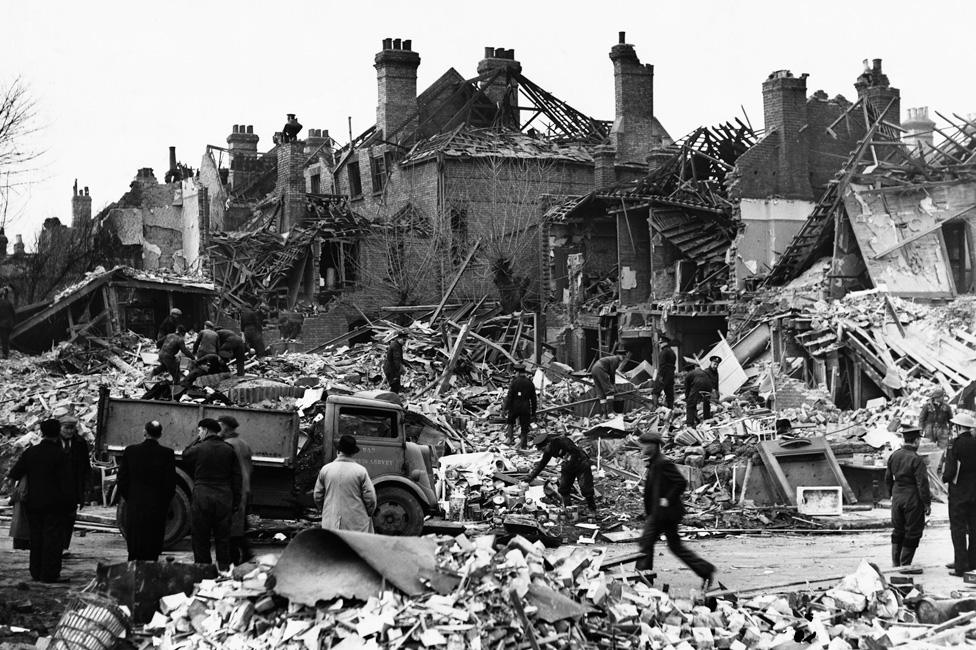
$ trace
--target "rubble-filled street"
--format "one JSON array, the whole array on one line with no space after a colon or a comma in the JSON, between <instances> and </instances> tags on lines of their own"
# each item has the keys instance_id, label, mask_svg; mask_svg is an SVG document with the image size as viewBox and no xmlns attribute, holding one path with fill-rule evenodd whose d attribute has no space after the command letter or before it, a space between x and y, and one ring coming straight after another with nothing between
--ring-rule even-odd
<instances>
[{"instance_id":1,"label":"rubble-filled street","mask_svg":"<svg viewBox=\"0 0 976 650\"><path fill-rule=\"evenodd\" d=\"M877 650L976 646L976 124L964 83L973 9L943 0L914 12L869 0L832 11L824 3L721 2L544 6L500 0L489 8L447 3L176 3L162 7L8 7L0 53L13 77L0 76L0 530L0 650L462 650Z\"/></svg>"}]
</instances>

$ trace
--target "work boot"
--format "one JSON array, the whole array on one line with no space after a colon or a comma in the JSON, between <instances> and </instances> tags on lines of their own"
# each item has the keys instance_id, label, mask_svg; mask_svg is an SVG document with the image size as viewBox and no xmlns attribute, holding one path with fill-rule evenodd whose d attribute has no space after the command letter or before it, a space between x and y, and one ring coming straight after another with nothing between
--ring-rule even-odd
<instances>
[{"instance_id":1,"label":"work boot","mask_svg":"<svg viewBox=\"0 0 976 650\"><path fill-rule=\"evenodd\" d=\"M891 550L892 566L897 567L901 566L902 546L898 544L892 543Z\"/></svg>"},{"instance_id":2,"label":"work boot","mask_svg":"<svg viewBox=\"0 0 976 650\"><path fill-rule=\"evenodd\" d=\"M945 566L947 569L954 570L955 568L955 564L954 562L950 562L950 563L945 564Z\"/></svg>"},{"instance_id":3,"label":"work boot","mask_svg":"<svg viewBox=\"0 0 976 650\"><path fill-rule=\"evenodd\" d=\"M900 557L900 566L908 566L912 564L915 552L917 547L911 546L903 546L901 550Z\"/></svg>"},{"instance_id":4,"label":"work boot","mask_svg":"<svg viewBox=\"0 0 976 650\"><path fill-rule=\"evenodd\" d=\"M595 512L597 511L597 507L595 499L596 498L592 495L586 497L586 501L588 506L591 511Z\"/></svg>"},{"instance_id":5,"label":"work boot","mask_svg":"<svg viewBox=\"0 0 976 650\"><path fill-rule=\"evenodd\" d=\"M648 555L644 555L636 560L635 565L635 570L640 571L648 571L653 569L653 558Z\"/></svg>"}]
</instances>

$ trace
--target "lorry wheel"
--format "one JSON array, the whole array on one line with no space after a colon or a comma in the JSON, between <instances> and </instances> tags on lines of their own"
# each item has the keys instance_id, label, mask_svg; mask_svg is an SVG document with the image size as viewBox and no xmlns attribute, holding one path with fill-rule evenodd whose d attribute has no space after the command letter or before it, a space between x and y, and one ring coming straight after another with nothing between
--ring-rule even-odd
<instances>
[{"instance_id":1,"label":"lorry wheel","mask_svg":"<svg viewBox=\"0 0 976 650\"><path fill-rule=\"evenodd\" d=\"M394 536L416 536L422 532L424 516L421 505L415 497L404 489L393 487L380 487L377 491L377 506L373 516L375 533Z\"/></svg>"},{"instance_id":2,"label":"lorry wheel","mask_svg":"<svg viewBox=\"0 0 976 650\"><path fill-rule=\"evenodd\" d=\"M178 486L172 499L167 513L163 544L164 549L170 548L186 536L190 530L190 500L184 489ZM124 539L125 531L123 523L125 520L127 505L125 500L120 498L116 512L116 524Z\"/></svg>"}]
</instances>

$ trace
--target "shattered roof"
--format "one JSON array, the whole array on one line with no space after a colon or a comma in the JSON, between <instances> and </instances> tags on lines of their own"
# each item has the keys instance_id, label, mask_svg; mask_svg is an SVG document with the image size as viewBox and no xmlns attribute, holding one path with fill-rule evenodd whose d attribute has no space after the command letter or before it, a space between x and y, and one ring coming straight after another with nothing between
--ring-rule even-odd
<instances>
[{"instance_id":1,"label":"shattered roof","mask_svg":"<svg viewBox=\"0 0 976 650\"><path fill-rule=\"evenodd\" d=\"M193 288L209 291L215 291L215 284L199 276L190 276L164 271L151 272L124 266L117 266L109 270L100 267L94 271L87 273L82 280L63 289L55 295L51 302L56 303L90 285L110 280L135 280L154 284L167 285L173 285L192 289Z\"/></svg>"},{"instance_id":2,"label":"shattered roof","mask_svg":"<svg viewBox=\"0 0 976 650\"><path fill-rule=\"evenodd\" d=\"M454 158L481 158L492 157L530 159L545 159L584 163L593 163L593 158L588 148L580 145L558 143L531 136L517 131L476 128L461 126L450 132L437 135L417 143L400 162L405 165L422 161L438 154Z\"/></svg>"}]
</instances>

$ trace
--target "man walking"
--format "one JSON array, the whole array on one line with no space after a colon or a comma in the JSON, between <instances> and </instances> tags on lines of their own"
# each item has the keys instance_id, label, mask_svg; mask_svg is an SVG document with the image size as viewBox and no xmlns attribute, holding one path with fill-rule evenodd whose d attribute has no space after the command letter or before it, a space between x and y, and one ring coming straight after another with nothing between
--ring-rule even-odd
<instances>
[{"instance_id":1,"label":"man walking","mask_svg":"<svg viewBox=\"0 0 976 650\"><path fill-rule=\"evenodd\" d=\"M594 363L590 373L593 380L597 394L600 399L601 411L604 416L608 416L610 411L610 402L615 391L615 379L617 370L630 356L630 352L618 346L613 354L603 357Z\"/></svg>"},{"instance_id":2,"label":"man walking","mask_svg":"<svg viewBox=\"0 0 976 650\"><path fill-rule=\"evenodd\" d=\"M220 437L221 426L216 420L205 418L198 422L197 439L183 452L183 459L191 472L194 480L191 511L192 545L195 563L211 564L210 546L213 538L217 565L220 570L226 570L230 563L230 539L232 515L241 505L241 490L242 482L241 467L233 448Z\"/></svg>"},{"instance_id":3,"label":"man walking","mask_svg":"<svg viewBox=\"0 0 976 650\"><path fill-rule=\"evenodd\" d=\"M250 348L254 349L256 356L260 357L266 355L266 350L263 338L263 333L264 319L257 303L254 308L246 305L241 309L240 316L240 324L245 343Z\"/></svg>"},{"instance_id":4,"label":"man walking","mask_svg":"<svg viewBox=\"0 0 976 650\"><path fill-rule=\"evenodd\" d=\"M917 453L921 431L917 428L905 428L901 431L903 438L903 446L888 457L885 481L891 493L892 549L892 563L894 567L911 565L926 524L925 518L931 514L931 497L927 467L924 461Z\"/></svg>"},{"instance_id":5,"label":"man walking","mask_svg":"<svg viewBox=\"0 0 976 650\"><path fill-rule=\"evenodd\" d=\"M702 403L702 420L707 420L711 418L711 408L710 401L713 394L717 392L719 383L718 372L718 367L722 359L716 355L709 358L709 367L705 369L695 365L686 376L684 382L686 406L686 425L691 427L698 426L698 404Z\"/></svg>"},{"instance_id":6,"label":"man walking","mask_svg":"<svg viewBox=\"0 0 976 650\"><path fill-rule=\"evenodd\" d=\"M321 523L322 528L374 533L372 517L377 504L375 489L365 467L353 461L353 456L360 451L355 438L350 435L342 435L337 442L337 458L325 465L319 473L315 485L313 495L315 503L322 510Z\"/></svg>"},{"instance_id":7,"label":"man walking","mask_svg":"<svg viewBox=\"0 0 976 650\"><path fill-rule=\"evenodd\" d=\"M526 369L524 363L517 363L514 367L516 374L512 381L502 409L507 413L507 444L514 444L514 426L517 420L520 426L520 449L526 449L528 441L528 434L530 430L530 424L536 413L538 404L534 383L526 375Z\"/></svg>"},{"instance_id":8,"label":"man walking","mask_svg":"<svg viewBox=\"0 0 976 650\"><path fill-rule=\"evenodd\" d=\"M151 376L155 376L167 372L171 375L173 386L181 382L181 372L180 363L177 359L177 354L182 353L187 359L193 359L192 354L187 347L184 339L185 329L180 325L174 333L167 334L159 344L158 360L160 364L152 371Z\"/></svg>"},{"instance_id":9,"label":"man walking","mask_svg":"<svg viewBox=\"0 0 976 650\"><path fill-rule=\"evenodd\" d=\"M0 354L4 360L9 358L9 353L10 335L13 329L15 322L15 309L10 299L10 288L5 286L0 289Z\"/></svg>"},{"instance_id":10,"label":"man walking","mask_svg":"<svg viewBox=\"0 0 976 650\"><path fill-rule=\"evenodd\" d=\"M677 530L684 515L682 496L688 482L661 450L662 437L655 431L641 433L638 439L648 460L643 497L646 520L639 548L645 555L635 563L638 570L653 570L654 547L660 535L664 534L669 550L703 580L703 590L707 591L713 584L716 572L714 565L701 558L682 543Z\"/></svg>"},{"instance_id":11,"label":"man walking","mask_svg":"<svg viewBox=\"0 0 976 650\"><path fill-rule=\"evenodd\" d=\"M28 484L28 491L25 503L30 532L30 550L29 569L33 580L48 583L59 582L62 563L63 544L66 536L65 529L70 534L67 514L72 506L71 488L67 468L67 457L61 448L60 437L61 424L56 419L48 419L41 422L41 442L25 450L9 472L9 479L15 482L26 476Z\"/></svg>"},{"instance_id":12,"label":"man walking","mask_svg":"<svg viewBox=\"0 0 976 650\"><path fill-rule=\"evenodd\" d=\"M78 419L72 415L68 414L60 417L60 433L63 452L66 458L65 470L68 477L71 502L66 514L65 538L62 545L65 552L69 548L78 511L85 504L86 500L91 470L89 447L86 440L78 434Z\"/></svg>"},{"instance_id":13,"label":"man walking","mask_svg":"<svg viewBox=\"0 0 976 650\"><path fill-rule=\"evenodd\" d=\"M659 339L660 348L658 359L657 375L653 385L651 393L654 407L657 407L659 398L663 391L665 398L665 403L668 409L674 408L675 392L676 354L671 347L672 343L668 337L662 335Z\"/></svg>"},{"instance_id":14,"label":"man walking","mask_svg":"<svg viewBox=\"0 0 976 650\"><path fill-rule=\"evenodd\" d=\"M159 421L150 421L144 425L144 442L127 446L120 459L117 483L119 493L126 503L124 525L129 560L157 561L162 552L167 514L176 489L176 471L174 450L158 443L163 431Z\"/></svg>"},{"instance_id":15,"label":"man walking","mask_svg":"<svg viewBox=\"0 0 976 650\"><path fill-rule=\"evenodd\" d=\"M967 571L976 569L976 440L973 436L976 420L968 414L958 413L951 420L958 434L949 446L945 459L945 466L941 479L948 485L948 504L950 531L954 552L954 564L951 574L962 577Z\"/></svg>"},{"instance_id":16,"label":"man walking","mask_svg":"<svg viewBox=\"0 0 976 650\"><path fill-rule=\"evenodd\" d=\"M542 471L553 457L560 458L562 462L558 490L564 506L569 506L572 502L572 490L574 482L578 482L580 490L590 510L595 512L597 509L593 484L593 478L589 456L566 436L551 436L544 431L533 439L533 444L544 454L524 482L529 485Z\"/></svg>"},{"instance_id":17,"label":"man walking","mask_svg":"<svg viewBox=\"0 0 976 650\"><path fill-rule=\"evenodd\" d=\"M948 444L950 428L950 422L953 416L952 410L947 402L944 389L938 387L933 390L928 401L923 406L919 415L919 426L925 438L936 443L941 448L945 449Z\"/></svg>"},{"instance_id":18,"label":"man walking","mask_svg":"<svg viewBox=\"0 0 976 650\"><path fill-rule=\"evenodd\" d=\"M402 390L401 379L402 368L404 363L403 356L403 348L408 336L406 330L400 330L395 339L391 341L385 355L383 368L384 374L392 392L399 394Z\"/></svg>"},{"instance_id":19,"label":"man walking","mask_svg":"<svg viewBox=\"0 0 976 650\"><path fill-rule=\"evenodd\" d=\"M231 523L230 544L231 562L238 566L250 560L252 554L246 539L247 521L247 509L250 502L251 490L251 478L253 469L251 448L240 436L238 430L239 422L231 415L221 415L217 419L221 427L220 436L233 448L240 466L241 474L241 505L233 514Z\"/></svg>"}]
</instances>

